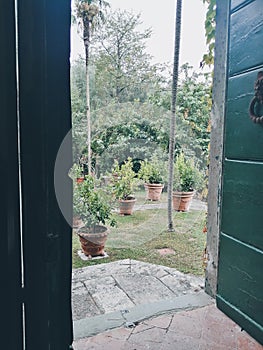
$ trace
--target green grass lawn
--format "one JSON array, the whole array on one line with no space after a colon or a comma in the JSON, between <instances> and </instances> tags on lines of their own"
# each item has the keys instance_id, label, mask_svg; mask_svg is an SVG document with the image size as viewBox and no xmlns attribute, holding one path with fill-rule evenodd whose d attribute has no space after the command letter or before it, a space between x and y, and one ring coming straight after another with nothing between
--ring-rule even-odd
<instances>
[{"instance_id":1,"label":"green grass lawn","mask_svg":"<svg viewBox=\"0 0 263 350\"><path fill-rule=\"evenodd\" d=\"M77 268L101 263L105 263L128 258L175 268L182 272L194 274L200 276L204 274L203 261L203 253L205 246L206 236L203 232L205 220L205 211L191 211L186 213L178 212L173 212L175 232L167 232L167 210L163 209L152 209L146 210L134 211L133 215L129 216L121 216L116 213L115 216L119 226L110 229L110 233L107 240L105 250L110 257L98 260L82 261L76 252L80 249L80 245L77 234L73 231L73 268ZM173 250L175 254L161 255L157 249L168 248ZM138 197L136 193L137 204L143 204L145 195L143 192Z\"/></svg>"}]
</instances>

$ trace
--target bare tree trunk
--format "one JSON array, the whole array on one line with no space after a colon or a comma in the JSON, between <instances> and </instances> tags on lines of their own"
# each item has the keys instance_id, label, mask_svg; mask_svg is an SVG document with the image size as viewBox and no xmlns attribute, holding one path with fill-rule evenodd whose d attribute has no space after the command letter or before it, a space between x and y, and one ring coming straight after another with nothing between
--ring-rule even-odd
<instances>
[{"instance_id":1,"label":"bare tree trunk","mask_svg":"<svg viewBox=\"0 0 263 350\"><path fill-rule=\"evenodd\" d=\"M182 0L177 0L175 32L174 60L173 65L173 75L172 90L171 113L170 127L169 148L169 166L168 170L169 174L168 183L168 231L174 231L173 220L173 185L174 165L175 143L176 119L176 106L177 90L178 80L179 58L180 47L181 29L181 22L182 4Z\"/></svg>"},{"instance_id":2,"label":"bare tree trunk","mask_svg":"<svg viewBox=\"0 0 263 350\"><path fill-rule=\"evenodd\" d=\"M82 24L84 24L83 33L83 37L85 49L85 57L86 79L86 108L87 130L87 142L88 162L88 174L91 174L91 126L90 105L90 98L89 77L89 58L90 36L90 25L91 25L89 20L87 20Z\"/></svg>"}]
</instances>

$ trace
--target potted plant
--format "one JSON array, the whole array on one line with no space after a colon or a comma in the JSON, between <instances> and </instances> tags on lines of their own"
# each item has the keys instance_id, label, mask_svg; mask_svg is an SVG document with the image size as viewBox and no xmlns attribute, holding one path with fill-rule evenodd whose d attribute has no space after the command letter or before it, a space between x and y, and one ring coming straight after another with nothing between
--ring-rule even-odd
<instances>
[{"instance_id":1,"label":"potted plant","mask_svg":"<svg viewBox=\"0 0 263 350\"><path fill-rule=\"evenodd\" d=\"M84 171L83 166L82 166L75 164L74 164L71 169L70 174L71 178L75 180L78 183L80 183L84 181Z\"/></svg>"},{"instance_id":2,"label":"potted plant","mask_svg":"<svg viewBox=\"0 0 263 350\"><path fill-rule=\"evenodd\" d=\"M143 180L144 182L144 186L146 190L146 200L159 201L161 196L162 191L164 186L163 183L163 178L157 162L153 161L154 162L149 162L146 158L146 160L140 162L140 169L138 173L139 178Z\"/></svg>"},{"instance_id":3,"label":"potted plant","mask_svg":"<svg viewBox=\"0 0 263 350\"><path fill-rule=\"evenodd\" d=\"M96 186L94 177L90 175L85 175L84 181L80 183L75 183L74 190L74 210L82 220L83 224L77 231L80 241L83 253L87 256L92 257L94 256L105 255L104 248L107 237L109 233L109 229L105 226L107 222L111 226L115 226L116 222L112 215L111 207L106 192L101 188L97 188Z\"/></svg>"},{"instance_id":4,"label":"potted plant","mask_svg":"<svg viewBox=\"0 0 263 350\"><path fill-rule=\"evenodd\" d=\"M138 185L138 181L136 177L136 173L134 172L133 167L132 159L130 157L121 165L115 160L112 171L110 184L113 195L118 200L119 204L119 211L121 215L131 215L136 201L134 194L134 192Z\"/></svg>"},{"instance_id":5,"label":"potted plant","mask_svg":"<svg viewBox=\"0 0 263 350\"><path fill-rule=\"evenodd\" d=\"M179 211L184 211L182 212L188 211L193 197L197 188L202 180L202 176L199 169L195 165L192 159L186 159L182 151L176 158L174 166L173 196L173 209Z\"/></svg>"}]
</instances>

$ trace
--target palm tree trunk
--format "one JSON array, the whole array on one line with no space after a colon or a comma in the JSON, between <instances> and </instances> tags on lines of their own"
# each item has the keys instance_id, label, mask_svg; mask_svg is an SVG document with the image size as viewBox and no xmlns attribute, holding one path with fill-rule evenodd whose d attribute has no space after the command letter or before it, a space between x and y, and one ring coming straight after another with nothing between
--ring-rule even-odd
<instances>
[{"instance_id":1,"label":"palm tree trunk","mask_svg":"<svg viewBox=\"0 0 263 350\"><path fill-rule=\"evenodd\" d=\"M83 33L84 42L85 50L85 57L86 79L86 108L87 130L87 143L88 163L88 174L91 174L91 127L90 106L90 97L89 76L89 58L90 36L90 25L91 25L89 20L87 20L82 24L84 24Z\"/></svg>"},{"instance_id":2,"label":"palm tree trunk","mask_svg":"<svg viewBox=\"0 0 263 350\"><path fill-rule=\"evenodd\" d=\"M173 65L173 73L172 90L171 113L170 126L169 149L169 167L168 172L169 176L168 181L168 231L174 231L173 218L173 208L172 204L173 198L172 199L173 191L173 185L174 165L175 143L176 121L176 106L177 90L178 80L179 58L180 47L181 31L181 22L182 4L182 0L177 0L175 32L174 60Z\"/></svg>"}]
</instances>

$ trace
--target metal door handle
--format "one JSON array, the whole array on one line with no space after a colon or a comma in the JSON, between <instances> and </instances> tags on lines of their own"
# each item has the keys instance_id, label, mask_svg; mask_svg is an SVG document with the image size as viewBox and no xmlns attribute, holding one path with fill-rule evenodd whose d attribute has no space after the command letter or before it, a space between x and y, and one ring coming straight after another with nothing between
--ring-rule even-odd
<instances>
[{"instance_id":1,"label":"metal door handle","mask_svg":"<svg viewBox=\"0 0 263 350\"><path fill-rule=\"evenodd\" d=\"M251 101L249 107L249 115L251 120L255 123L263 123L262 106L263 108L263 71L259 71L257 76L257 80L255 82L254 87L255 95Z\"/></svg>"}]
</instances>

